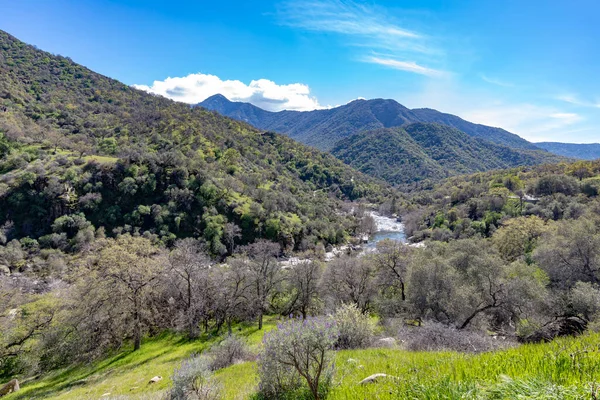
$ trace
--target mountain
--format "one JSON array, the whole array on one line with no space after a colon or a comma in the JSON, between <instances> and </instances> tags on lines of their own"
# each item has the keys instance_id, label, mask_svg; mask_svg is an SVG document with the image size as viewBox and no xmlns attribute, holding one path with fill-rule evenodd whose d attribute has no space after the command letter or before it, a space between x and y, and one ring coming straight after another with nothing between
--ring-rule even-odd
<instances>
[{"instance_id":1,"label":"mountain","mask_svg":"<svg viewBox=\"0 0 600 400\"><path fill-rule=\"evenodd\" d=\"M453 127L471 136L485 139L494 143L525 150L539 150L535 145L516 135L501 129L472 123L450 114L443 113L430 109L408 109L394 100L384 99L356 100L345 105L325 110L268 112L248 103L232 102L221 95L215 95L198 104L203 107L233 118L247 122L261 129L270 130L285 134L303 143L328 151L332 149L338 141L361 131L400 126L408 123L425 122L439 123Z\"/></svg>"},{"instance_id":2,"label":"mountain","mask_svg":"<svg viewBox=\"0 0 600 400\"><path fill-rule=\"evenodd\" d=\"M534 143L536 146L552 153L561 155L566 157L590 160L600 159L600 144L596 143L592 144L577 144L569 143L547 142Z\"/></svg>"},{"instance_id":3,"label":"mountain","mask_svg":"<svg viewBox=\"0 0 600 400\"><path fill-rule=\"evenodd\" d=\"M489 142L479 138L470 136L452 127L436 123L413 123L399 127L360 132L338 142L330 152L348 164L363 172L395 184L403 184L426 179L438 179L450 176L506 168L518 165L532 165L541 163L540 151L517 149Z\"/></svg>"},{"instance_id":4,"label":"mountain","mask_svg":"<svg viewBox=\"0 0 600 400\"><path fill-rule=\"evenodd\" d=\"M99 228L108 235L120 232L138 233L169 245L178 237L198 237L206 242L213 254L220 255L228 251L224 244L228 239L244 245L261 237L277 241L285 248L301 248L343 241L353 231L353 217L341 211L342 200L366 197L379 202L392 192L386 186L354 170L332 156L296 142L285 136L257 130L249 125L200 108L195 108L138 90L89 70L67 58L43 52L0 30L0 243L26 237L38 240L41 248L77 249Z\"/></svg>"}]
</instances>

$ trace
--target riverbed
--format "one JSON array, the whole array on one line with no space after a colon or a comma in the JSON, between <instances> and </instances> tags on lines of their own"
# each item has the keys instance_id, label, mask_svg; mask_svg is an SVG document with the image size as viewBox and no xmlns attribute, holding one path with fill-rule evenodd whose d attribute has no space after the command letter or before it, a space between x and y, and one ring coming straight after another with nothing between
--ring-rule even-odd
<instances>
[{"instance_id":1,"label":"riverbed","mask_svg":"<svg viewBox=\"0 0 600 400\"><path fill-rule=\"evenodd\" d=\"M374 219L377 227L377 231L369 237L369 240L365 247L367 251L375 249L377 242L388 239L399 241L407 243L406 236L404 232L404 225L393 218L380 215L371 211L371 215Z\"/></svg>"}]
</instances>

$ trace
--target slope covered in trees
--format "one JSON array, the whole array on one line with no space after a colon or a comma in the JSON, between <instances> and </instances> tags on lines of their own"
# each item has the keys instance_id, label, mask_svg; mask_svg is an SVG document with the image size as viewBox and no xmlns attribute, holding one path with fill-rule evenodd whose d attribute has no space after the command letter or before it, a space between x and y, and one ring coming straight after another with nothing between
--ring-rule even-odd
<instances>
[{"instance_id":1,"label":"slope covered in trees","mask_svg":"<svg viewBox=\"0 0 600 400\"><path fill-rule=\"evenodd\" d=\"M226 253L228 242L247 243L259 237L266 237L289 249L314 246L317 242L336 243L345 240L352 230L352 219L339 212L340 200L385 196L388 190L330 156L299 144L284 136L259 131L247 125L204 110L151 95L95 73L65 57L55 56L23 43L4 32L0 32L0 220L4 241L26 237L39 240L45 248L74 249L101 228L109 235L120 232L140 233L171 243L176 237L195 236L206 240L215 254Z\"/></svg>"},{"instance_id":2,"label":"slope covered in trees","mask_svg":"<svg viewBox=\"0 0 600 400\"><path fill-rule=\"evenodd\" d=\"M541 148L547 151L567 157L580 159L591 160L600 159L600 144L596 143L586 144L564 143L554 142L538 142L540 143L535 143L537 147Z\"/></svg>"},{"instance_id":3,"label":"slope covered in trees","mask_svg":"<svg viewBox=\"0 0 600 400\"><path fill-rule=\"evenodd\" d=\"M325 110L318 110L302 112L294 111L269 112L247 103L229 101L223 95L214 95L198 105L239 120L245 121L257 127L283 133L303 143L325 150L330 150L339 140L350 136L360 131L401 126L408 123L427 122L443 124L457 129L470 136L484 139L490 142L519 149L540 150L534 145L516 135L502 129L471 123L451 114L447 114L431 109L409 109L391 99L356 100L345 105Z\"/></svg>"},{"instance_id":4,"label":"slope covered in trees","mask_svg":"<svg viewBox=\"0 0 600 400\"><path fill-rule=\"evenodd\" d=\"M539 153L535 151L514 149L469 136L458 130L445 125L430 123L414 123L395 128L386 128L358 133L338 142L331 151L336 157L363 172L395 184L403 184L426 179L438 179L456 175L505 168L517 165L532 165L540 162Z\"/></svg>"}]
</instances>

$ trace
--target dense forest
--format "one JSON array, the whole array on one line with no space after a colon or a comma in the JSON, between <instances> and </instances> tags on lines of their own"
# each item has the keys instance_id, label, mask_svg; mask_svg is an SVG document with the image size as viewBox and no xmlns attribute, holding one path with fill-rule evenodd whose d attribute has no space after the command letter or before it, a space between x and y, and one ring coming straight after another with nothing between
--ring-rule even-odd
<instances>
[{"instance_id":1,"label":"dense forest","mask_svg":"<svg viewBox=\"0 0 600 400\"><path fill-rule=\"evenodd\" d=\"M539 152L508 147L470 136L449 126L431 123L413 123L396 128L386 128L378 130L361 132L339 141L331 151L338 158L360 171L393 184L400 185L423 180L435 181L451 176L511 167L518 165L530 165L539 164L541 160ZM559 157L549 156L549 160Z\"/></svg>"}]
</instances>

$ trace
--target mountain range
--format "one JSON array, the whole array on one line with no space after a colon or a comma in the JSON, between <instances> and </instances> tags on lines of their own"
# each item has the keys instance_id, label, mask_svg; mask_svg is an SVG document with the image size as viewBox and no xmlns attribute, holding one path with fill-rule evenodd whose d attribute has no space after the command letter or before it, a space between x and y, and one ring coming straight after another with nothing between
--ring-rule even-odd
<instances>
[{"instance_id":1,"label":"mountain range","mask_svg":"<svg viewBox=\"0 0 600 400\"><path fill-rule=\"evenodd\" d=\"M298 141L325 151L329 151L341 160L363 172L395 184L408 183L425 179L438 179L453 175L485 171L492 169L557 162L564 158L541 149L517 135L502 129L471 123L456 116L429 109L408 109L394 100L387 99L357 100L336 108L310 111L290 111L270 112L248 103L232 102L222 95L215 95L202 102L199 106L251 124L258 128L285 134Z\"/></svg>"},{"instance_id":2,"label":"mountain range","mask_svg":"<svg viewBox=\"0 0 600 400\"><path fill-rule=\"evenodd\" d=\"M536 146L552 153L571 158L590 160L600 159L600 143L586 144L563 143L555 142L540 142L535 144Z\"/></svg>"}]
</instances>

